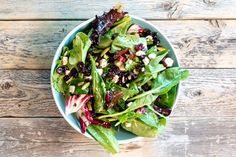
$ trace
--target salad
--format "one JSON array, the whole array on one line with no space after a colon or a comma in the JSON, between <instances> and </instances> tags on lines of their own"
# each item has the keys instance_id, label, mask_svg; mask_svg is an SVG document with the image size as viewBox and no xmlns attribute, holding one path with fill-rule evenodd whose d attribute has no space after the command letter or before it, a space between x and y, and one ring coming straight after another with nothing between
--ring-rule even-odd
<instances>
[{"instance_id":1,"label":"salad","mask_svg":"<svg viewBox=\"0 0 236 157\"><path fill-rule=\"evenodd\" d=\"M156 137L166 124L166 117L169 116L176 97L177 88L179 81L187 78L189 74L187 70L177 67L173 67L174 61L168 55L169 50L161 45L158 34L133 23L131 18L128 13L123 11L122 6L118 5L102 15L96 17L89 27L85 31L77 33L71 44L64 46L52 76L53 87L65 97L65 114L68 115L72 114L77 120L82 133L88 132L93 138L105 148L112 153L119 153L119 146L115 134L122 129L141 137Z\"/></svg>"}]
</instances>

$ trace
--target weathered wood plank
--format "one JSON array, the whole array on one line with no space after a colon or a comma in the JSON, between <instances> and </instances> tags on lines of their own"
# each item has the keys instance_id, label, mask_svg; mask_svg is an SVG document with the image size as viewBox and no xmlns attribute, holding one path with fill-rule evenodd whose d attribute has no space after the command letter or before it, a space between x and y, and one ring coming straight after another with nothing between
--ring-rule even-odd
<instances>
[{"instance_id":1,"label":"weathered wood plank","mask_svg":"<svg viewBox=\"0 0 236 157\"><path fill-rule=\"evenodd\" d=\"M121 150L121 154L115 156L150 156L152 157L157 156L163 157L206 156L222 156L233 157L236 153L236 117L220 118L215 117L209 118L200 117L198 118L189 118L184 117L180 118L172 118L167 127L164 133L155 139L144 139L128 144L122 145ZM93 156L109 156L109 154L105 151L95 142L82 136L81 134L77 133L61 118L33 118L35 119L27 118L0 118L0 125L1 128L0 133L0 156L50 156L74 156L75 154L79 156L89 156L93 154Z\"/></svg>"},{"instance_id":2,"label":"weathered wood plank","mask_svg":"<svg viewBox=\"0 0 236 157\"><path fill-rule=\"evenodd\" d=\"M191 75L188 80L184 81L180 94L180 98L178 102L176 110L174 112L173 116L218 116L222 117L227 116L236 116L236 108L235 104L236 100L236 69L190 69ZM57 109L52 97L50 89L49 72L48 70L0 70L0 117L8 116L25 117L56 117L61 116Z\"/></svg>"},{"instance_id":3,"label":"weathered wood plank","mask_svg":"<svg viewBox=\"0 0 236 157\"><path fill-rule=\"evenodd\" d=\"M190 21L150 21L153 23L163 31L169 38L174 45L176 52L180 59L182 66L192 68L236 68L236 63L234 59L236 55L235 51L236 47L236 21L227 20L225 21L217 21L213 20L209 21ZM49 69L52 61L53 56L59 44L67 33L74 27L82 21L14 21L16 22L8 21L2 21L0 24L0 69L7 69L11 68L24 69Z\"/></svg>"},{"instance_id":4,"label":"weathered wood plank","mask_svg":"<svg viewBox=\"0 0 236 157\"><path fill-rule=\"evenodd\" d=\"M139 16L150 19L166 19L173 18L177 19L181 18L188 19L216 18L236 18L236 13L235 8L236 2L233 0L190 0L192 1L186 0L137 0L124 0L121 2L125 5L125 9L131 14ZM104 11L108 11L111 7L117 3L117 1L111 1L107 0L103 1L97 1L93 0L89 2L85 0L75 1L77 0L65 1L67 0L59 1L49 1L37 0L18 2L13 0L9 0L1 3L0 10L0 19L49 19L75 19L82 19L94 17L96 14L100 15Z\"/></svg>"}]
</instances>

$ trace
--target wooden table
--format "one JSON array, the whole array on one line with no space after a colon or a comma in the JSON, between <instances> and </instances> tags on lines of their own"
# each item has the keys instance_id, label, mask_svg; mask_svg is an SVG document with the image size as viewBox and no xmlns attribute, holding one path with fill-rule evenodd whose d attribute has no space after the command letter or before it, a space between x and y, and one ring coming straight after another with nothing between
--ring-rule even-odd
<instances>
[{"instance_id":1,"label":"wooden table","mask_svg":"<svg viewBox=\"0 0 236 157\"><path fill-rule=\"evenodd\" d=\"M182 67L190 69L191 75L188 80L183 82L180 97L175 111L171 117L165 132L156 139L146 139L121 146L121 153L115 156L136 157L191 157L214 156L231 157L236 156L236 8L236 0L132 0L123 1L127 10L131 14L139 16L149 20L164 32L174 45L181 62ZM0 157L39 157L80 157L84 156L103 157L112 156L95 142L76 132L61 116L54 102L50 89L49 73L52 60L57 47L67 33L83 21L110 8L116 2L107 0L101 1L91 0L89 4L86 0L72 0L68 1L64 0L51 1L37 0L16 1L12 0L1 0L0 5Z\"/></svg>"}]
</instances>

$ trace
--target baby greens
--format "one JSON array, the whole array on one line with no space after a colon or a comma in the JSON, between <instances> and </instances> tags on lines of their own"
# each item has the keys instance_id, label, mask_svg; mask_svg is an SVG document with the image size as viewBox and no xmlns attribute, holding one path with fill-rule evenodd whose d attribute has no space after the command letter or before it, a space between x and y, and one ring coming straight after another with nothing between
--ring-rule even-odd
<instances>
[{"instance_id":1,"label":"baby greens","mask_svg":"<svg viewBox=\"0 0 236 157\"><path fill-rule=\"evenodd\" d=\"M166 123L166 117L170 115L173 105L175 101L179 82L187 78L189 74L188 70L173 66L174 59L170 58L170 50L162 45L157 33L151 31L133 23L131 17L125 12L123 12L121 6L117 6L101 16L96 16L95 20L82 32L77 33L71 43L63 47L62 51L52 76L52 81L54 89L61 93L65 98L67 110L67 114L73 114L74 118L79 124L82 133L88 132L96 141L106 149L113 154L119 152L119 146L116 137L116 133L121 130L129 132L138 136L147 137L156 137L163 129Z\"/></svg>"}]
</instances>

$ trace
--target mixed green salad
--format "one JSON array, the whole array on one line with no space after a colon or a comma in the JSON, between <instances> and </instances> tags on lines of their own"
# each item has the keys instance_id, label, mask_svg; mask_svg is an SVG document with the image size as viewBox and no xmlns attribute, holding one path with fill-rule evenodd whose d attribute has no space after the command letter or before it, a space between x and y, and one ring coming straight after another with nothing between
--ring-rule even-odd
<instances>
[{"instance_id":1,"label":"mixed green salad","mask_svg":"<svg viewBox=\"0 0 236 157\"><path fill-rule=\"evenodd\" d=\"M112 153L119 153L119 146L115 135L122 129L141 137L156 137L166 123L166 117L169 116L176 97L176 91L179 81L188 78L189 72L178 67L173 67L174 61L168 55L169 50L161 45L158 34L133 23L131 18L126 11L125 13L121 6L116 6L108 12L96 17L88 29L82 32L78 32L72 43L64 47L58 60L52 78L53 85L56 90L64 95L66 101L65 112L66 115L72 114L78 121L82 133L87 132L106 149Z\"/></svg>"}]
</instances>

